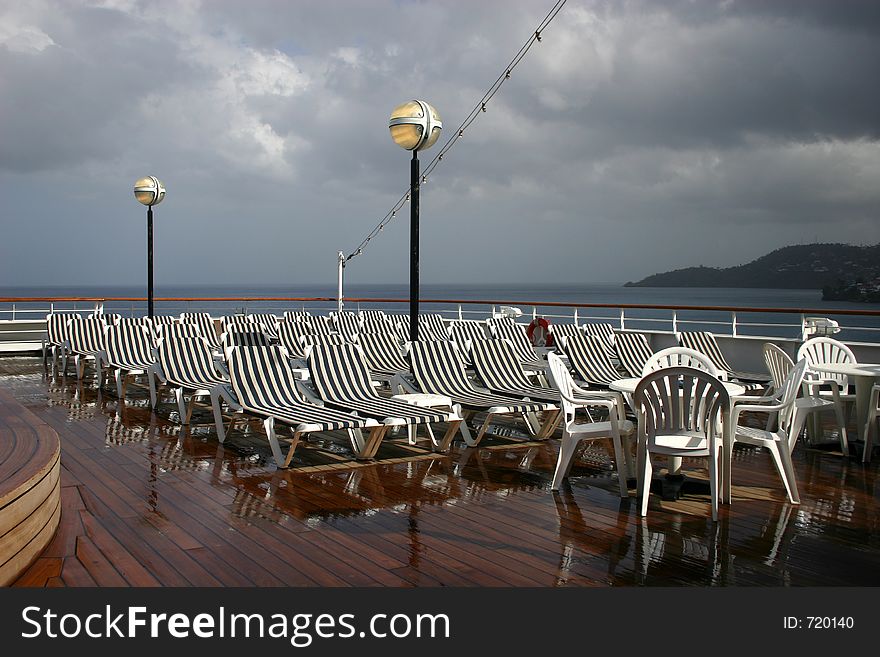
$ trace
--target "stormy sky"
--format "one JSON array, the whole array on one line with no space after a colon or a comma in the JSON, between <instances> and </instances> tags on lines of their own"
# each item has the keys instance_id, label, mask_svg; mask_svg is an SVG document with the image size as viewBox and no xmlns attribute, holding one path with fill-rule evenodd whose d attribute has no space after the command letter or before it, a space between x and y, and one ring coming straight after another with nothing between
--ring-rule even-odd
<instances>
[{"instance_id":1,"label":"stormy sky","mask_svg":"<svg viewBox=\"0 0 880 657\"><path fill-rule=\"evenodd\" d=\"M156 209L156 284L333 284L337 251L352 252L407 188L410 155L393 144L386 125L392 107L411 98L424 98L439 110L446 130L435 150L450 136L552 6L553 0L301 0L1 1L0 10L0 285L140 284L145 272L145 213L131 192L138 177L154 174L166 184L167 198ZM422 283L622 282L676 267L737 265L787 244L824 241L864 244L880 242L880 2L817 1L569 1L421 191ZM408 213L405 209L346 269L349 282L405 283L408 276Z\"/></svg>"}]
</instances>

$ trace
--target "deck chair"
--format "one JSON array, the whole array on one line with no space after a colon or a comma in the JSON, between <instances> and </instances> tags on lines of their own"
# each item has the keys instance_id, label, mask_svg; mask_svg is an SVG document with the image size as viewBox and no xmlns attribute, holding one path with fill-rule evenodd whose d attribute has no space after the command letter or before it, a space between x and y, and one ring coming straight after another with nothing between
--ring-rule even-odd
<instances>
[{"instance_id":1,"label":"deck chair","mask_svg":"<svg viewBox=\"0 0 880 657\"><path fill-rule=\"evenodd\" d=\"M177 337L166 335L160 339L156 350L160 369L158 373L161 380L174 390L175 398L178 406L179 420L182 425L189 425L196 398L209 396L219 441L224 440L221 400L234 408L236 403L230 394L229 381L219 370L214 361L210 347L204 337Z\"/></svg>"},{"instance_id":2,"label":"deck chair","mask_svg":"<svg viewBox=\"0 0 880 657\"><path fill-rule=\"evenodd\" d=\"M338 335L331 332L329 325L319 325L308 322L286 321L281 321L278 326L278 338L280 343L287 351L290 357L304 361L306 354L303 344L302 339L307 336L311 336L322 335L326 336L333 335Z\"/></svg>"},{"instance_id":3,"label":"deck chair","mask_svg":"<svg viewBox=\"0 0 880 657\"><path fill-rule=\"evenodd\" d=\"M807 393L820 398L829 399L833 402L837 410L841 447L844 454L848 453L845 404L856 400L855 391L851 391L848 376L826 373L810 372L809 365L821 363L857 363L856 357L847 345L835 339L826 337L816 337L808 340L802 344L797 353L798 360L805 358L808 364L808 374L805 379Z\"/></svg>"},{"instance_id":4,"label":"deck chair","mask_svg":"<svg viewBox=\"0 0 880 657\"><path fill-rule=\"evenodd\" d=\"M584 335L583 330L577 324L559 323L549 322L549 331L552 338L552 343L558 349L563 339L572 336L580 336Z\"/></svg>"},{"instance_id":5,"label":"deck chair","mask_svg":"<svg viewBox=\"0 0 880 657\"><path fill-rule=\"evenodd\" d=\"M817 395L810 394L809 386L804 386L805 394L796 399L794 405L794 413L788 435L789 440L788 449L792 452L808 417L826 410L834 410L838 426L845 426L842 410L831 400ZM763 356L772 380L772 391L778 391L783 387L790 372L795 368L795 364L788 354L776 345L768 342L763 345ZM846 435L841 433L841 447L844 448Z\"/></svg>"},{"instance_id":6,"label":"deck chair","mask_svg":"<svg viewBox=\"0 0 880 657\"><path fill-rule=\"evenodd\" d=\"M168 338L190 338L201 337L208 342L204 335L202 328L198 324L184 323L171 323L159 326L156 335L157 339Z\"/></svg>"},{"instance_id":7,"label":"deck chair","mask_svg":"<svg viewBox=\"0 0 880 657\"><path fill-rule=\"evenodd\" d=\"M476 437L472 437L464 420L460 426L466 444L472 447L478 445L495 415L530 413L555 409L554 405L543 402L528 402L517 398L494 394L489 391L475 387L468 377L464 366L453 343L446 341L415 341L408 344L410 362L417 385L424 393L441 395L449 397L469 415L479 411L487 412L487 416Z\"/></svg>"},{"instance_id":8,"label":"deck chair","mask_svg":"<svg viewBox=\"0 0 880 657\"><path fill-rule=\"evenodd\" d=\"M379 380L387 381L392 388L406 388L406 383L400 379L410 376L410 367L404 356L399 343L394 337L378 333L374 334L366 333L357 335L357 343L360 347L365 362L371 374Z\"/></svg>"},{"instance_id":9,"label":"deck chair","mask_svg":"<svg viewBox=\"0 0 880 657\"><path fill-rule=\"evenodd\" d=\"M418 323L419 339L428 340L450 340L449 328L443 319L442 315L434 313L429 314L420 314L418 318Z\"/></svg>"},{"instance_id":10,"label":"deck chair","mask_svg":"<svg viewBox=\"0 0 880 657\"><path fill-rule=\"evenodd\" d=\"M331 313L331 320L335 330L341 334L348 342L354 342L360 330L360 318L356 313L348 311Z\"/></svg>"},{"instance_id":11,"label":"deck chair","mask_svg":"<svg viewBox=\"0 0 880 657\"><path fill-rule=\"evenodd\" d=\"M705 371L689 367L672 366L652 371L642 378L633 394L633 404L638 417L638 493L641 499L640 516L647 515L652 468L651 454L660 454L669 457L702 457L708 460L712 520L717 522L719 501L723 487L722 474L723 441L730 425L731 401L728 393L719 379Z\"/></svg>"},{"instance_id":12,"label":"deck chair","mask_svg":"<svg viewBox=\"0 0 880 657\"><path fill-rule=\"evenodd\" d=\"M561 396L558 390L533 385L519 364L512 346L508 340L489 339L469 342L471 359L476 373L483 385L491 392L523 398L530 401L540 401L554 404L558 408L545 420L543 433L541 429L541 423L533 412L524 414L524 419L531 425L533 433L543 438L551 436L557 424Z\"/></svg>"},{"instance_id":13,"label":"deck chair","mask_svg":"<svg viewBox=\"0 0 880 657\"><path fill-rule=\"evenodd\" d=\"M450 338L456 345L460 353L464 355L466 360L466 364L471 365L470 358L470 351L469 347L472 342L490 339L491 336L486 333L484 323L470 320L454 320L450 326Z\"/></svg>"},{"instance_id":14,"label":"deck chair","mask_svg":"<svg viewBox=\"0 0 880 657\"><path fill-rule=\"evenodd\" d=\"M105 313L97 313L96 316L100 317L106 326L117 325L122 316L121 314L115 313Z\"/></svg>"},{"instance_id":15,"label":"deck chair","mask_svg":"<svg viewBox=\"0 0 880 657\"><path fill-rule=\"evenodd\" d=\"M270 346L274 341L266 334L264 325L261 323L252 323L249 328L243 328L239 325L231 326L227 331L223 333L220 340L222 348L224 351L231 346Z\"/></svg>"},{"instance_id":16,"label":"deck chair","mask_svg":"<svg viewBox=\"0 0 880 657\"><path fill-rule=\"evenodd\" d=\"M363 418L314 403L298 388L295 376L288 363L289 355L279 346L263 347L230 347L226 353L232 389L241 410L264 418L263 423L274 459L278 468L287 468L302 437L309 434L344 430L348 433L353 451L358 459L373 459L388 427L371 418ZM275 427L277 421L291 426L292 437L286 455L282 452ZM361 429L370 429L369 435L365 440Z\"/></svg>"},{"instance_id":17,"label":"deck chair","mask_svg":"<svg viewBox=\"0 0 880 657\"><path fill-rule=\"evenodd\" d=\"M157 362L152 335L148 327L143 323L122 321L119 325L106 327L106 359L108 368L114 373L117 396L124 400L128 378L138 375L146 375L149 387L151 407L155 408L157 403L156 384L156 366Z\"/></svg>"},{"instance_id":18,"label":"deck chair","mask_svg":"<svg viewBox=\"0 0 880 657\"><path fill-rule=\"evenodd\" d=\"M186 312L180 314L180 322L186 324L194 324L200 328L201 333L208 343L211 348L217 350L221 349L221 342L216 330L215 323L210 314L206 312Z\"/></svg>"},{"instance_id":19,"label":"deck chair","mask_svg":"<svg viewBox=\"0 0 880 657\"><path fill-rule=\"evenodd\" d=\"M606 388L614 381L621 379L622 375L618 372L608 355L608 348L604 338L582 334L576 334L563 337L559 340L560 350L568 359L571 368L580 379L591 385Z\"/></svg>"},{"instance_id":20,"label":"deck chair","mask_svg":"<svg viewBox=\"0 0 880 657\"><path fill-rule=\"evenodd\" d=\"M67 322L67 343L65 349L67 353L73 356L77 378L82 379L84 375L85 363L89 360L94 361L99 389L103 384L103 365L106 361L105 330L106 326L101 316L92 316L86 317L74 316ZM66 372L66 359L62 369Z\"/></svg>"},{"instance_id":21,"label":"deck chair","mask_svg":"<svg viewBox=\"0 0 880 657\"><path fill-rule=\"evenodd\" d=\"M303 310L297 311L285 311L283 314L283 321L297 321L310 322L314 317L309 311Z\"/></svg>"},{"instance_id":22,"label":"deck chair","mask_svg":"<svg viewBox=\"0 0 880 657\"><path fill-rule=\"evenodd\" d=\"M42 342L42 356L44 368L47 364L48 355L52 356L52 373L54 376L59 359L64 358L66 365L66 345L68 341L67 330L67 323L76 315L73 313L51 313L46 316L47 328L47 333L46 337Z\"/></svg>"},{"instance_id":23,"label":"deck chair","mask_svg":"<svg viewBox=\"0 0 880 657\"><path fill-rule=\"evenodd\" d=\"M526 333L524 327L516 323L511 318L496 318L489 325L493 337L500 339L507 339L512 345L519 361L526 370L544 371L547 367L547 362L537 354Z\"/></svg>"},{"instance_id":24,"label":"deck chair","mask_svg":"<svg viewBox=\"0 0 880 657\"><path fill-rule=\"evenodd\" d=\"M263 325L264 331L270 338L277 339L277 331L278 317L270 313L254 313L248 315L248 318Z\"/></svg>"},{"instance_id":25,"label":"deck chair","mask_svg":"<svg viewBox=\"0 0 880 657\"><path fill-rule=\"evenodd\" d=\"M653 353L645 333L637 333L619 332L615 334L614 349L620 364L630 377L641 377L644 366Z\"/></svg>"},{"instance_id":26,"label":"deck chair","mask_svg":"<svg viewBox=\"0 0 880 657\"><path fill-rule=\"evenodd\" d=\"M727 374L727 379L736 381L748 390L755 390L765 388L770 378L765 374L734 371L724 357L714 335L710 332L700 331L679 333L679 344L684 347L695 350L708 356L717 369Z\"/></svg>"},{"instance_id":27,"label":"deck chair","mask_svg":"<svg viewBox=\"0 0 880 657\"><path fill-rule=\"evenodd\" d=\"M610 436L612 439L621 497L628 497L627 476L630 467L631 453L628 441L625 450L622 441L622 436L630 436L634 429L633 424L624 418L623 401L619 395L582 390L574 383L566 366L560 357L552 353L548 357L551 379L559 392L564 421L563 434L551 487L555 491L560 489L563 479L568 476L578 444L582 440L592 440ZM607 410L609 420L600 422L576 423L576 409L587 409L601 406Z\"/></svg>"},{"instance_id":28,"label":"deck chair","mask_svg":"<svg viewBox=\"0 0 880 657\"><path fill-rule=\"evenodd\" d=\"M799 429L793 426L795 416L795 402L804 379L808 364L806 359L802 359L792 368L773 394L743 403L734 404L731 417L731 439L725 440L724 448L725 464L725 498L729 503L731 496L731 468L733 460L733 445L738 442L766 448L770 453L785 487L790 501L794 504L799 504L800 500L789 445L793 432ZM775 421L775 428L763 429L739 424L739 418L743 412L771 414Z\"/></svg>"},{"instance_id":29,"label":"deck chair","mask_svg":"<svg viewBox=\"0 0 880 657\"><path fill-rule=\"evenodd\" d=\"M383 313L381 314L363 314L360 319L360 324L359 333L381 333L397 337L398 333L395 323Z\"/></svg>"},{"instance_id":30,"label":"deck chair","mask_svg":"<svg viewBox=\"0 0 880 657\"><path fill-rule=\"evenodd\" d=\"M446 413L413 405L400 400L381 397L372 385L370 375L359 347L351 344L335 345L318 345L312 348L308 357L308 364L313 384L321 397L327 405L346 410L351 410L360 416L373 417L387 426L408 426L441 422L450 422L449 428L441 441L432 440L434 450L441 452L447 451L462 419L456 412Z\"/></svg>"},{"instance_id":31,"label":"deck chair","mask_svg":"<svg viewBox=\"0 0 880 657\"><path fill-rule=\"evenodd\" d=\"M613 347L615 343L616 335L612 324L607 322L585 322L580 329L587 335L603 338L609 347Z\"/></svg>"}]
</instances>

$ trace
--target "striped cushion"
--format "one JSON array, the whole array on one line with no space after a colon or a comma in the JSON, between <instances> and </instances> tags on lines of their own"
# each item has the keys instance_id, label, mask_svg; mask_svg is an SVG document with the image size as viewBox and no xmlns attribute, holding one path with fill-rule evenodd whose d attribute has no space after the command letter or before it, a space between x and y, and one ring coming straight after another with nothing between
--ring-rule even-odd
<instances>
[{"instance_id":1,"label":"striped cushion","mask_svg":"<svg viewBox=\"0 0 880 657\"><path fill-rule=\"evenodd\" d=\"M153 354L153 342L151 333L143 324L139 325L132 323L122 323L118 326L109 326L106 333L107 361L110 366L127 370L147 370L155 364L156 360Z\"/></svg>"},{"instance_id":2,"label":"striped cushion","mask_svg":"<svg viewBox=\"0 0 880 657\"><path fill-rule=\"evenodd\" d=\"M356 313L345 311L344 312L332 314L331 317L334 328L350 342L354 341L355 337L358 333L360 328L360 319Z\"/></svg>"},{"instance_id":3,"label":"striped cushion","mask_svg":"<svg viewBox=\"0 0 880 657\"><path fill-rule=\"evenodd\" d=\"M641 377L644 366L653 353L646 336L641 333L632 333L620 332L615 335L614 345L616 354L622 366L631 377Z\"/></svg>"},{"instance_id":4,"label":"striped cushion","mask_svg":"<svg viewBox=\"0 0 880 657\"><path fill-rule=\"evenodd\" d=\"M105 325L101 317L93 316L84 318L75 316L69 320L67 326L68 338L71 350L74 354L91 355L104 351L105 343Z\"/></svg>"},{"instance_id":5,"label":"striped cushion","mask_svg":"<svg viewBox=\"0 0 880 657\"><path fill-rule=\"evenodd\" d=\"M157 350L161 367L164 374L169 383L175 386L193 389L209 389L219 385L223 385L228 382L216 372L210 348L204 338L200 337L178 338L169 336L160 340Z\"/></svg>"},{"instance_id":6,"label":"striped cushion","mask_svg":"<svg viewBox=\"0 0 880 657\"><path fill-rule=\"evenodd\" d=\"M561 399L557 391L533 385L526 376L514 353L512 345L506 340L489 339L471 343L471 354L475 370L486 387L492 391L537 400L559 403Z\"/></svg>"},{"instance_id":7,"label":"striped cushion","mask_svg":"<svg viewBox=\"0 0 880 657\"><path fill-rule=\"evenodd\" d=\"M398 374L409 374L409 366L401 352L400 346L395 338L384 334L360 334L357 341L367 366L372 373L379 375L392 376Z\"/></svg>"},{"instance_id":8,"label":"striped cushion","mask_svg":"<svg viewBox=\"0 0 880 657\"><path fill-rule=\"evenodd\" d=\"M563 338L561 347L563 352L568 357L570 365L580 378L590 384L606 387L612 382L621 378L621 374L616 369L608 356L607 344L603 338L581 334Z\"/></svg>"},{"instance_id":9,"label":"striped cushion","mask_svg":"<svg viewBox=\"0 0 880 657\"><path fill-rule=\"evenodd\" d=\"M181 313L181 322L184 323L194 324L199 327L202 335L208 342L212 348L221 348L221 342L216 330L215 323L209 313L202 312Z\"/></svg>"},{"instance_id":10,"label":"striped cushion","mask_svg":"<svg viewBox=\"0 0 880 657\"><path fill-rule=\"evenodd\" d=\"M546 366L546 362L538 356L527 336L525 329L522 325L516 323L512 320L504 321L496 319L492 322L491 327L493 335L497 338L509 340L512 345L515 353L521 364L528 368L535 368L539 369Z\"/></svg>"}]
</instances>

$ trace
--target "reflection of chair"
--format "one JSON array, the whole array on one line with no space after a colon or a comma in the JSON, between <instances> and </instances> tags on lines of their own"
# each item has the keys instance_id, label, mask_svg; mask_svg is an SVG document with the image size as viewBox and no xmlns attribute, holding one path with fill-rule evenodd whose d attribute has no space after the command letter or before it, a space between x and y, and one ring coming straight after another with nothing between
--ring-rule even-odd
<instances>
[{"instance_id":1,"label":"reflection of chair","mask_svg":"<svg viewBox=\"0 0 880 657\"><path fill-rule=\"evenodd\" d=\"M810 372L807 376L806 387L810 394L826 399L830 396L838 411L838 418L841 448L844 454L848 453L846 422L845 403L855 401L855 394L849 393L849 383L847 375L819 372ZM857 363L855 356L849 347L843 343L834 339L825 337L811 339L803 343L799 349L797 356L798 360L806 358L809 367L816 364L847 363ZM821 390L822 385L828 385L831 390Z\"/></svg>"},{"instance_id":2,"label":"reflection of chair","mask_svg":"<svg viewBox=\"0 0 880 657\"><path fill-rule=\"evenodd\" d=\"M720 460L723 439L730 420L730 397L720 380L708 372L690 367L666 367L647 374L637 385L633 398L633 404L638 416L638 490L641 497L641 516L647 513L652 468L651 453L675 457L708 457L712 516L713 522L718 518Z\"/></svg>"},{"instance_id":3,"label":"reflection of chair","mask_svg":"<svg viewBox=\"0 0 880 657\"><path fill-rule=\"evenodd\" d=\"M804 425L806 417L810 414L832 409L836 412L838 424L842 426L844 422L840 409L831 400L823 399L819 396L809 394L795 399L794 410L794 415L791 423L792 427L788 437L789 443L789 452L793 451L794 447ZM763 347L764 360L770 373L774 391L781 389L788 374L794 369L795 365L787 353L773 343L765 343Z\"/></svg>"},{"instance_id":4,"label":"reflection of chair","mask_svg":"<svg viewBox=\"0 0 880 657\"><path fill-rule=\"evenodd\" d=\"M720 373L707 356L692 349L681 347L671 347L655 353L646 361L642 371L643 376L663 368L676 367L686 367L698 369L706 372L719 379Z\"/></svg>"},{"instance_id":5,"label":"reflection of chair","mask_svg":"<svg viewBox=\"0 0 880 657\"><path fill-rule=\"evenodd\" d=\"M867 420L864 429L865 442L863 452L863 462L870 462L872 454L872 432L877 430L877 420L880 415L880 385L875 384L872 389L868 410L869 409Z\"/></svg>"},{"instance_id":6,"label":"reflection of chair","mask_svg":"<svg viewBox=\"0 0 880 657\"><path fill-rule=\"evenodd\" d=\"M790 434L799 429L791 423L795 416L794 404L805 374L807 363L803 358L791 370L772 395L756 399L751 403L735 404L732 411L731 426L731 439L725 442L725 499L730 501L732 453L734 443L739 442L764 447L769 450L792 503L800 503L789 446ZM775 414L777 430L762 429L737 424L742 412L765 413Z\"/></svg>"},{"instance_id":7,"label":"reflection of chair","mask_svg":"<svg viewBox=\"0 0 880 657\"><path fill-rule=\"evenodd\" d=\"M632 424L624 419L622 398L615 394L590 392L575 385L565 365L557 355L550 353L548 359L551 377L560 394L564 419L562 440L552 483L551 490L558 490L571 467L575 452L580 441L611 437L613 444L621 497L628 497L626 476L627 472L625 455L621 442L621 434L631 434L633 430ZM575 423L576 409L603 407L608 411L608 422Z\"/></svg>"}]
</instances>

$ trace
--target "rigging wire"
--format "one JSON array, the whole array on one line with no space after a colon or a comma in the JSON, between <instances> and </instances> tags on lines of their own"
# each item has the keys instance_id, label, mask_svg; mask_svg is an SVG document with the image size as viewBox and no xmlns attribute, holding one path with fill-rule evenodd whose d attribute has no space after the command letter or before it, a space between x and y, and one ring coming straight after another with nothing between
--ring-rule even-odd
<instances>
[{"instance_id":1,"label":"rigging wire","mask_svg":"<svg viewBox=\"0 0 880 657\"><path fill-rule=\"evenodd\" d=\"M531 35L455 131L447 140L431 161L426 166L421 178L421 184L426 184L430 175L443 159L444 155L449 152L464 135L466 131L479 116L487 111L487 104L498 92L504 83L511 78L512 72L529 51L534 43L542 41L542 33L562 9L567 0L558 0ZM382 219L352 252L345 258L345 262L361 255L372 239L378 236L410 199L410 191L409 186L406 192L402 195Z\"/></svg>"}]
</instances>

